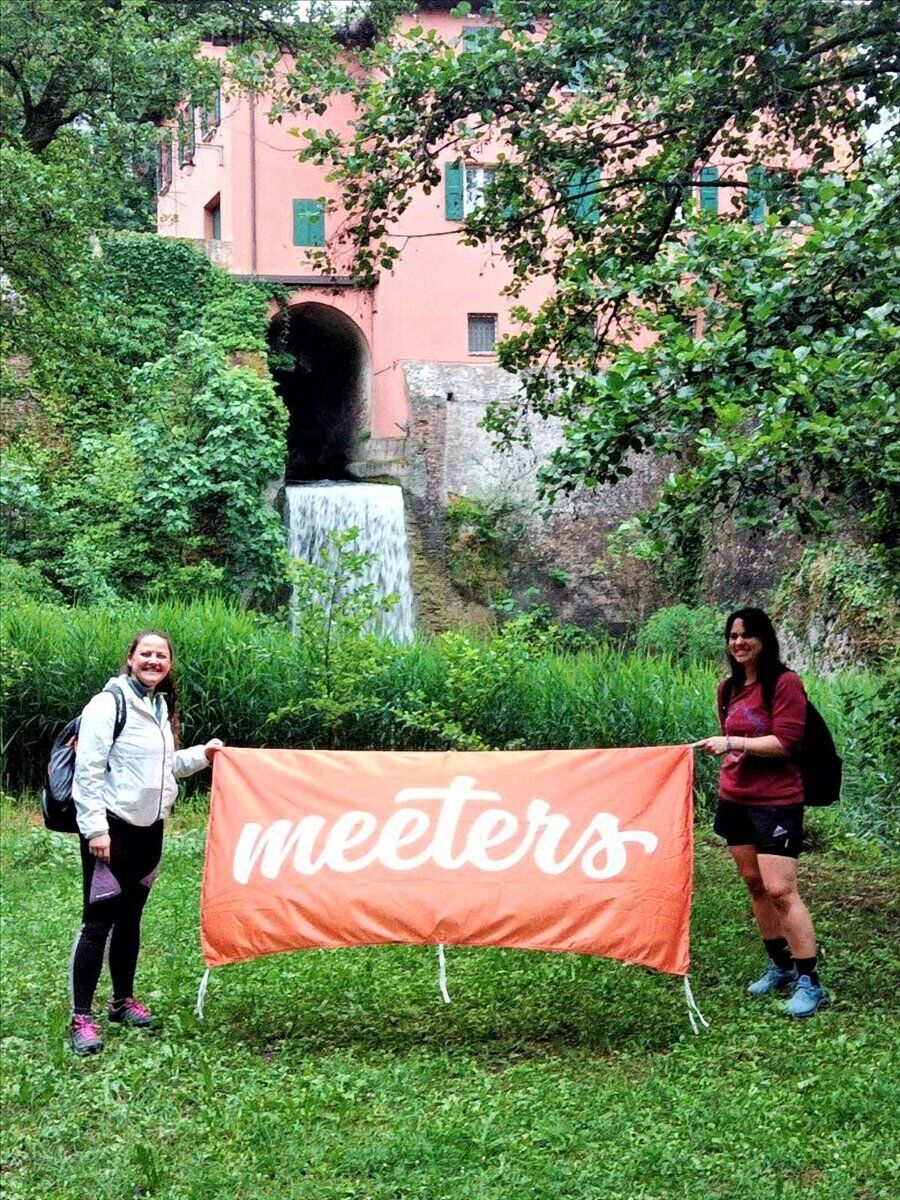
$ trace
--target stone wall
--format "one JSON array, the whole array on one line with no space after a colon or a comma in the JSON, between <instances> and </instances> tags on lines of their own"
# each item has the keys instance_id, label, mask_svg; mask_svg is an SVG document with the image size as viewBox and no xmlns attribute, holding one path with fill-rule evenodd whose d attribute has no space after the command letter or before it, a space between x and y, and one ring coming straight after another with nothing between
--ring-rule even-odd
<instances>
[{"instance_id":1,"label":"stone wall","mask_svg":"<svg viewBox=\"0 0 900 1200\"><path fill-rule=\"evenodd\" d=\"M514 502L515 524L524 527L524 535L508 547L509 577L514 594L520 595L533 588L561 620L592 624L599 619L614 627L637 622L665 600L650 570L631 562L614 567L607 558L607 536L628 516L649 502L660 477L660 467L649 459L637 460L631 477L616 486L578 492L545 509L536 502L536 473L560 438L558 422L532 419L528 427L530 445L500 452L480 425L491 399L510 399L518 389L518 380L495 366L423 363L405 363L404 371L410 411L406 463L402 479L429 553L441 557L446 550L443 510L456 495L486 500L501 496Z\"/></svg>"},{"instance_id":2,"label":"stone wall","mask_svg":"<svg viewBox=\"0 0 900 1200\"><path fill-rule=\"evenodd\" d=\"M550 605L558 619L590 625L599 620L615 630L640 624L647 614L672 600L663 590L651 565L628 561L612 563L607 548L608 536L628 517L651 503L663 477L664 465L648 456L634 458L632 475L615 485L580 491L556 501L548 511L536 503L536 471L560 440L559 422L534 418L527 423L530 445L500 452L480 425L490 400L513 398L518 390L517 378L490 364L480 365L409 362L403 365L409 405L409 429L404 460L394 449L392 471L404 485L428 554L442 559L446 553L444 510L455 495L485 500L502 496L512 500L524 533L508 546L509 581L514 594L521 597L528 589ZM732 528L723 528L713 537L706 561L704 599L727 606L764 601L796 553L796 547L784 542L739 536Z\"/></svg>"}]
</instances>

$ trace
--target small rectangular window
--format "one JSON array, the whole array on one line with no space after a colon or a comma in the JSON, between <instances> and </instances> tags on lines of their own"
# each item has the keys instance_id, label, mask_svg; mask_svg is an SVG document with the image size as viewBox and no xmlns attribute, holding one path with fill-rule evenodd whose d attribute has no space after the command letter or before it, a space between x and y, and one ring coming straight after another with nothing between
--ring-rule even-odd
<instances>
[{"instance_id":1,"label":"small rectangular window","mask_svg":"<svg viewBox=\"0 0 900 1200\"><path fill-rule=\"evenodd\" d=\"M497 314L468 314L468 350L470 354L492 354L496 353L497 333Z\"/></svg>"},{"instance_id":2,"label":"small rectangular window","mask_svg":"<svg viewBox=\"0 0 900 1200\"><path fill-rule=\"evenodd\" d=\"M568 197L568 214L570 221L577 223L596 224L600 219L601 211L598 185L602 176L598 167L589 170L579 167L574 170L567 187Z\"/></svg>"},{"instance_id":3,"label":"small rectangular window","mask_svg":"<svg viewBox=\"0 0 900 1200\"><path fill-rule=\"evenodd\" d=\"M766 218L766 206L765 185L766 169L760 165L753 165L748 168L747 177L748 183L746 197L747 219L750 224L761 224Z\"/></svg>"},{"instance_id":4,"label":"small rectangular window","mask_svg":"<svg viewBox=\"0 0 900 1200\"><path fill-rule=\"evenodd\" d=\"M485 197L485 188L491 184L496 176L493 168L466 166L464 178L463 209L466 216L483 205Z\"/></svg>"},{"instance_id":5,"label":"small rectangular window","mask_svg":"<svg viewBox=\"0 0 900 1200\"><path fill-rule=\"evenodd\" d=\"M164 194L169 188L172 182L173 166L173 152L172 139L170 135L166 135L156 148L156 186L157 194Z\"/></svg>"},{"instance_id":6,"label":"small rectangular window","mask_svg":"<svg viewBox=\"0 0 900 1200\"><path fill-rule=\"evenodd\" d=\"M217 88L214 93L210 103L202 105L200 111L200 127L202 140L207 141L213 137L221 122L221 90Z\"/></svg>"},{"instance_id":7,"label":"small rectangular window","mask_svg":"<svg viewBox=\"0 0 900 1200\"><path fill-rule=\"evenodd\" d=\"M178 113L178 157L179 167L194 164L196 148L195 122L195 109L193 103L190 103Z\"/></svg>"},{"instance_id":8,"label":"small rectangular window","mask_svg":"<svg viewBox=\"0 0 900 1200\"><path fill-rule=\"evenodd\" d=\"M495 26L486 25L474 26L469 25L462 28L462 47L464 51L476 51L485 44L488 39L498 35L499 31Z\"/></svg>"},{"instance_id":9,"label":"small rectangular window","mask_svg":"<svg viewBox=\"0 0 900 1200\"><path fill-rule=\"evenodd\" d=\"M221 204L220 195L216 195L204 208L204 239L209 240L221 240Z\"/></svg>"},{"instance_id":10,"label":"small rectangular window","mask_svg":"<svg viewBox=\"0 0 900 1200\"><path fill-rule=\"evenodd\" d=\"M574 63L568 78L562 85L563 92L572 93L578 93L584 91L587 86L587 66L584 61L579 60Z\"/></svg>"},{"instance_id":11,"label":"small rectangular window","mask_svg":"<svg viewBox=\"0 0 900 1200\"><path fill-rule=\"evenodd\" d=\"M293 242L294 246L319 247L325 246L325 204L323 200L305 199L294 199L293 204Z\"/></svg>"},{"instance_id":12,"label":"small rectangular window","mask_svg":"<svg viewBox=\"0 0 900 1200\"><path fill-rule=\"evenodd\" d=\"M712 213L718 213L719 203L718 170L715 166L703 166L700 171L699 197L701 210Z\"/></svg>"}]
</instances>

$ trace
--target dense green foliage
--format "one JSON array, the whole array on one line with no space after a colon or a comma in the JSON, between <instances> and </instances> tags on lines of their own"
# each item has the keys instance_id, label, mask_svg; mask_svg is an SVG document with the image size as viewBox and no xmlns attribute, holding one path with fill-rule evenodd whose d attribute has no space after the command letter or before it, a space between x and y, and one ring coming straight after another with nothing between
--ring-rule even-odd
<instances>
[{"instance_id":1,"label":"dense green foliage","mask_svg":"<svg viewBox=\"0 0 900 1200\"><path fill-rule=\"evenodd\" d=\"M431 29L389 26L403 4L382 0L372 6L386 33L352 60L302 61L278 104L322 105L331 92L350 92L361 113L348 134L305 131L308 158L328 163L341 184L361 273L373 277L397 262L404 244L404 215L417 190L439 188L449 148L458 161L493 167L493 183L459 228L463 242L492 244L510 261L516 294L535 280L553 279L552 294L537 310L519 309L521 330L500 343L500 365L523 373L523 396L490 412L488 426L504 439L527 437L523 411L562 419L565 442L539 474L545 495L616 481L631 471L633 452L647 451L667 462L670 472L657 506L623 531L629 549L655 563L680 599L696 600L705 542L736 524L800 534L808 544L839 527L886 557L897 543L898 461L898 138L900 19L886 0L861 5L813 0L682 1L660 6L639 0L461 3L456 15L483 14L490 24L452 46ZM697 211L700 182L717 195L735 193L733 209L715 216ZM726 162L712 181L700 174L711 161ZM639 329L657 335L637 349L630 343ZM763 186L751 180L762 167L769 173Z\"/></svg>"},{"instance_id":2,"label":"dense green foliage","mask_svg":"<svg viewBox=\"0 0 900 1200\"><path fill-rule=\"evenodd\" d=\"M67 609L25 601L4 619L3 688L5 778L9 786L35 785L53 732L114 673L136 628L166 628L175 642L183 708L183 737L188 744L216 735L235 745L391 749L569 748L690 743L715 731L715 686L721 670L707 661L679 663L667 655L624 654L605 643L573 653L565 649L565 635L534 613L509 620L495 635L482 639L456 632L402 646L374 637L352 615L346 620L338 612L328 633L319 612L293 636L281 621L212 601ZM890 841L898 831L896 741L872 736L872 729L889 725L892 696L875 675L847 673L832 679L807 679L811 694L832 726L847 765L843 802L816 819L823 837L855 836ZM716 764L707 756L697 757L699 801L708 805L715 797Z\"/></svg>"},{"instance_id":3,"label":"dense green foliage","mask_svg":"<svg viewBox=\"0 0 900 1200\"><path fill-rule=\"evenodd\" d=\"M778 1002L752 1002L742 991L763 961L742 885L720 847L699 842L691 944L694 991L711 1027L701 1038L690 1034L679 981L623 964L586 957L478 949L447 949L451 1006L440 1001L434 949L407 947L297 953L266 958L213 972L202 1023L192 1013L202 964L196 930L204 835L183 807L145 917L137 993L165 1018L159 1036L105 1026L106 1050L97 1060L77 1061L66 1049L65 965L79 920L80 870L73 840L34 827L22 812L3 811L3 1192L7 1200L119 1200L136 1195L164 1200L511 1200L843 1200L890 1197L897 1170L891 1134L900 1098L893 1022L897 995L889 950L897 879L873 863L817 856L801 860L802 885L828 953L823 971L836 1005L802 1026L781 1017Z\"/></svg>"},{"instance_id":4,"label":"dense green foliage","mask_svg":"<svg viewBox=\"0 0 900 1200\"><path fill-rule=\"evenodd\" d=\"M70 599L97 600L186 585L265 597L279 584L278 521L262 504L261 491L282 469L284 415L264 369L232 369L227 354L265 351L266 297L259 289L238 287L189 246L153 237L110 238L110 230L149 229L153 223L153 152L188 95L197 106L209 105L222 77L218 60L199 54L204 37L271 38L296 15L291 4L198 0L187 3L120 3L109 0L9 1L0 32L0 152L4 431L3 536L4 575L34 589L37 578Z\"/></svg>"},{"instance_id":5,"label":"dense green foliage","mask_svg":"<svg viewBox=\"0 0 900 1200\"><path fill-rule=\"evenodd\" d=\"M682 604L660 609L649 617L638 633L637 648L643 652L653 654L667 654L676 662L721 662L725 614L718 610L703 606L692 608Z\"/></svg>"},{"instance_id":6,"label":"dense green foliage","mask_svg":"<svg viewBox=\"0 0 900 1200\"><path fill-rule=\"evenodd\" d=\"M459 495L451 497L444 511L448 565L451 577L461 592L485 604L490 604L507 595L508 588L506 570L510 544L522 531L521 511L508 495L500 492L477 497Z\"/></svg>"},{"instance_id":7,"label":"dense green foliage","mask_svg":"<svg viewBox=\"0 0 900 1200\"><path fill-rule=\"evenodd\" d=\"M231 280L190 244L154 236L126 234L107 237L84 266L95 298L80 326L78 350L43 342L28 365L9 373L2 501L2 553L74 600L95 601L187 586L266 596L281 582L281 525L263 500L263 490L283 469L285 415L263 361L268 301L265 290Z\"/></svg>"}]
</instances>

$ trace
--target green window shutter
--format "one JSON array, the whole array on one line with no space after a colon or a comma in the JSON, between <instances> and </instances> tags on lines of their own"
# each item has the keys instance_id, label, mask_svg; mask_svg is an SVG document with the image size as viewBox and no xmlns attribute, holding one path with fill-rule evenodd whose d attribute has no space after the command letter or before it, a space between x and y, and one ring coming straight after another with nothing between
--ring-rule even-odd
<instances>
[{"instance_id":1,"label":"green window shutter","mask_svg":"<svg viewBox=\"0 0 900 1200\"><path fill-rule=\"evenodd\" d=\"M156 174L157 192L161 194L167 191L172 181L173 165L173 146L171 136L167 134L157 146L157 167Z\"/></svg>"},{"instance_id":2,"label":"green window shutter","mask_svg":"<svg viewBox=\"0 0 900 1200\"><path fill-rule=\"evenodd\" d=\"M586 87L587 77L587 68L584 61L578 60L573 66L568 79L563 86L563 89L570 92L580 92Z\"/></svg>"},{"instance_id":3,"label":"green window shutter","mask_svg":"<svg viewBox=\"0 0 900 1200\"><path fill-rule=\"evenodd\" d=\"M178 159L179 167L193 164L195 157L195 111L192 102L183 110L179 111L177 120L178 130Z\"/></svg>"},{"instance_id":4,"label":"green window shutter","mask_svg":"<svg viewBox=\"0 0 900 1200\"><path fill-rule=\"evenodd\" d=\"M569 205L569 212L571 217L581 221L594 223L599 220L600 212L600 205L599 198L594 189L602 176L598 167L588 171L576 170L573 174L568 185Z\"/></svg>"},{"instance_id":5,"label":"green window shutter","mask_svg":"<svg viewBox=\"0 0 900 1200\"><path fill-rule=\"evenodd\" d=\"M444 169L445 191L445 215L447 220L462 220L464 216L463 201L464 173L464 167L462 163L446 163Z\"/></svg>"},{"instance_id":6,"label":"green window shutter","mask_svg":"<svg viewBox=\"0 0 900 1200\"><path fill-rule=\"evenodd\" d=\"M765 182L766 176L765 168L759 165L749 167L747 175L748 180L747 199L747 219L750 223L757 224L761 223L765 220L766 210Z\"/></svg>"},{"instance_id":7,"label":"green window shutter","mask_svg":"<svg viewBox=\"0 0 900 1200\"><path fill-rule=\"evenodd\" d=\"M185 157L187 162L193 163L195 157L196 147L196 112L194 103L192 101L188 104L185 116L186 126L186 134Z\"/></svg>"},{"instance_id":8,"label":"green window shutter","mask_svg":"<svg viewBox=\"0 0 900 1200\"><path fill-rule=\"evenodd\" d=\"M718 179L718 168L710 166L704 166L700 172L700 207L702 211L718 213L719 203L719 189L715 184Z\"/></svg>"},{"instance_id":9,"label":"green window shutter","mask_svg":"<svg viewBox=\"0 0 900 1200\"><path fill-rule=\"evenodd\" d=\"M769 210L779 213L782 224L790 224L798 219L800 211L798 183L791 173L770 170L766 175L763 186L764 196Z\"/></svg>"},{"instance_id":10,"label":"green window shutter","mask_svg":"<svg viewBox=\"0 0 900 1200\"><path fill-rule=\"evenodd\" d=\"M221 122L221 90L217 88L212 98L212 103L202 105L200 112L200 120L201 138L205 141L212 137Z\"/></svg>"},{"instance_id":11,"label":"green window shutter","mask_svg":"<svg viewBox=\"0 0 900 1200\"><path fill-rule=\"evenodd\" d=\"M307 199L294 199L293 204L293 245L298 246L308 246L317 247L325 245L325 206L323 201Z\"/></svg>"},{"instance_id":12,"label":"green window shutter","mask_svg":"<svg viewBox=\"0 0 900 1200\"><path fill-rule=\"evenodd\" d=\"M462 30L462 47L464 51L476 51L485 44L486 40L497 35L498 31L495 27L484 25L482 26L464 26Z\"/></svg>"}]
</instances>

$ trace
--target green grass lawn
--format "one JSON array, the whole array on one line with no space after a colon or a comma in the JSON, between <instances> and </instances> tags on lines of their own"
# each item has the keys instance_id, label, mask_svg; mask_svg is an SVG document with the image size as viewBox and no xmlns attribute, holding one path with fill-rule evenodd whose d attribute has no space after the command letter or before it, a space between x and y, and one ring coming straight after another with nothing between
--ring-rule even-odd
<instances>
[{"instance_id":1,"label":"green grass lawn","mask_svg":"<svg viewBox=\"0 0 900 1200\"><path fill-rule=\"evenodd\" d=\"M163 869L145 919L138 994L166 1019L159 1035L111 1028L101 1057L77 1061L67 1049L66 965L78 919L79 873L74 839L48 834L20 810L5 810L3 839L3 1194L6 1200L131 1200L135 1197L260 1200L552 1200L567 1198L733 1200L893 1200L900 1192L896 1133L900 1100L897 1065L896 874L871 860L819 855L802 860L802 877L825 949L823 975L836 1003L806 1024L783 1018L778 1001L750 1001L742 989L762 964L744 893L720 847L699 839L693 931L693 991L712 1028L697 1038L689 1029L680 981L601 959L498 950L448 949L451 1006L440 999L434 950L415 947L296 953L214 971L202 1023L192 1013L202 967L197 916L203 842L199 818L183 814L167 840Z\"/></svg>"}]
</instances>

